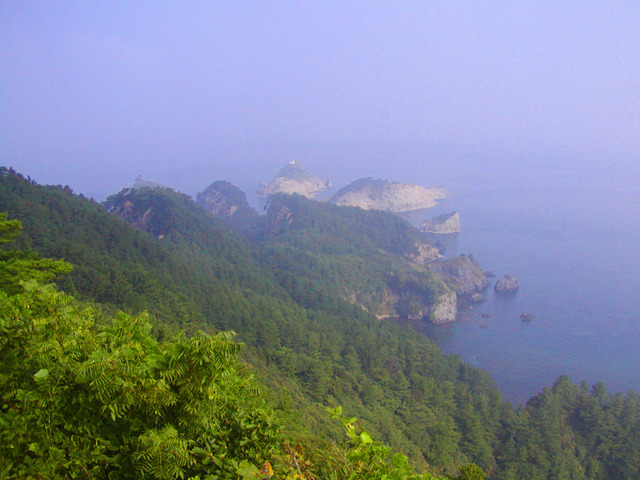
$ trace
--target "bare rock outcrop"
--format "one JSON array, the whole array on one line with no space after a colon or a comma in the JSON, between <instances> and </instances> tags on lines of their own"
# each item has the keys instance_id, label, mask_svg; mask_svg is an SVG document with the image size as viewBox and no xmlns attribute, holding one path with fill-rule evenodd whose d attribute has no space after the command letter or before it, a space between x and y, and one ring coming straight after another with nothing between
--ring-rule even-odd
<instances>
[{"instance_id":1,"label":"bare rock outcrop","mask_svg":"<svg viewBox=\"0 0 640 480\"><path fill-rule=\"evenodd\" d=\"M276 232L282 229L285 225L290 224L293 220L293 213L289 207L277 200L272 200L269 204L266 216L267 226L270 232Z\"/></svg>"},{"instance_id":2,"label":"bare rock outcrop","mask_svg":"<svg viewBox=\"0 0 640 480\"><path fill-rule=\"evenodd\" d=\"M448 292L441 295L431 307L428 318L431 323L439 325L455 321L457 312L457 295L453 292Z\"/></svg>"},{"instance_id":3,"label":"bare rock outcrop","mask_svg":"<svg viewBox=\"0 0 640 480\"><path fill-rule=\"evenodd\" d=\"M458 212L452 212L427 219L421 224L420 228L421 232L439 234L451 234L460 232L460 218Z\"/></svg>"},{"instance_id":4,"label":"bare rock outcrop","mask_svg":"<svg viewBox=\"0 0 640 480\"><path fill-rule=\"evenodd\" d=\"M311 199L331 185L329 180L323 181L318 178L311 175L306 171L300 162L293 160L278 172L275 178L269 183L262 182L256 192L256 195L263 198L267 198L276 193L298 194Z\"/></svg>"},{"instance_id":5,"label":"bare rock outcrop","mask_svg":"<svg viewBox=\"0 0 640 480\"><path fill-rule=\"evenodd\" d=\"M506 274L504 277L497 282L494 288L496 293L503 294L507 294L516 293L520 287L518 281L515 277L510 274Z\"/></svg>"},{"instance_id":6,"label":"bare rock outcrop","mask_svg":"<svg viewBox=\"0 0 640 480\"><path fill-rule=\"evenodd\" d=\"M445 198L448 194L443 187L434 187L426 188L421 186L370 178L362 178L341 189L331 197L330 202L343 206L356 206L365 209L374 209L393 212L401 212L434 207L438 200Z\"/></svg>"},{"instance_id":7,"label":"bare rock outcrop","mask_svg":"<svg viewBox=\"0 0 640 480\"><path fill-rule=\"evenodd\" d=\"M436 245L426 241L424 242L416 242L415 247L415 251L410 253L405 254L405 258L411 262L418 265L425 266L442 257L440 250Z\"/></svg>"},{"instance_id":8,"label":"bare rock outcrop","mask_svg":"<svg viewBox=\"0 0 640 480\"><path fill-rule=\"evenodd\" d=\"M133 189L150 188L165 188L170 189L170 187L154 182L144 179L141 174L137 176L131 188Z\"/></svg>"}]
</instances>

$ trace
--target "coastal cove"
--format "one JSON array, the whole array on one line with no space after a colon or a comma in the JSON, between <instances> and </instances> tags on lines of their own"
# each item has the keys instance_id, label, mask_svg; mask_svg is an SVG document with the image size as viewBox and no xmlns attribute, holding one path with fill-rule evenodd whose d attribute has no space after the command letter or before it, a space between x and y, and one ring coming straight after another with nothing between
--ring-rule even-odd
<instances>
[{"instance_id":1,"label":"coastal cove","mask_svg":"<svg viewBox=\"0 0 640 480\"><path fill-rule=\"evenodd\" d=\"M503 183L463 182L447 185L454 194L431 210L409 212L403 216L417 226L425 218L452 211L460 212L462 231L458 234L429 236L447 246L446 258L472 252L482 267L497 274L486 292L487 302L461 309L458 320L452 324L436 326L423 322L414 322L414 329L431 337L446 353L460 355L464 361L491 373L506 400L522 404L564 373L576 382L604 383L610 392L640 391L640 324L639 320L640 302L637 274L640 269L640 253L637 242L640 237L640 196L634 179L621 175L617 178L566 172L563 176L522 176ZM521 290L511 297L494 295L494 282L506 273L511 273L520 280ZM522 322L519 317L526 312L536 316L531 322Z\"/></svg>"}]
</instances>

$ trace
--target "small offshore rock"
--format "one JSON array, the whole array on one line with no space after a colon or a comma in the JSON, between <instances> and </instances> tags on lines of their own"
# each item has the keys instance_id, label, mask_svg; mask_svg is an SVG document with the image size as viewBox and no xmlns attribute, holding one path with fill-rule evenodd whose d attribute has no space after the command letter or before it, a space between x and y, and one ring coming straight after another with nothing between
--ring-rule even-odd
<instances>
[{"instance_id":1,"label":"small offshore rock","mask_svg":"<svg viewBox=\"0 0 640 480\"><path fill-rule=\"evenodd\" d=\"M488 300L486 296L483 295L478 293L473 293L475 294L471 295L470 299L472 303L480 303L484 302Z\"/></svg>"},{"instance_id":2,"label":"small offshore rock","mask_svg":"<svg viewBox=\"0 0 640 480\"><path fill-rule=\"evenodd\" d=\"M520 288L517 279L513 276L507 273L504 277L497 282L494 288L496 293L503 294L509 294L517 292Z\"/></svg>"},{"instance_id":3,"label":"small offshore rock","mask_svg":"<svg viewBox=\"0 0 640 480\"><path fill-rule=\"evenodd\" d=\"M490 271L485 271L484 274L486 278L495 278L496 276L496 274Z\"/></svg>"},{"instance_id":4,"label":"small offshore rock","mask_svg":"<svg viewBox=\"0 0 640 480\"><path fill-rule=\"evenodd\" d=\"M492 315L491 315L487 313L485 313L481 314L481 317L484 318L492 318Z\"/></svg>"},{"instance_id":5,"label":"small offshore rock","mask_svg":"<svg viewBox=\"0 0 640 480\"><path fill-rule=\"evenodd\" d=\"M520 316L520 320L524 322L528 322L532 321L535 317L536 316L530 313L522 313Z\"/></svg>"},{"instance_id":6,"label":"small offshore rock","mask_svg":"<svg viewBox=\"0 0 640 480\"><path fill-rule=\"evenodd\" d=\"M425 233L444 234L452 234L461 232L460 225L460 218L458 212L453 212L426 219L421 225L420 230Z\"/></svg>"}]
</instances>

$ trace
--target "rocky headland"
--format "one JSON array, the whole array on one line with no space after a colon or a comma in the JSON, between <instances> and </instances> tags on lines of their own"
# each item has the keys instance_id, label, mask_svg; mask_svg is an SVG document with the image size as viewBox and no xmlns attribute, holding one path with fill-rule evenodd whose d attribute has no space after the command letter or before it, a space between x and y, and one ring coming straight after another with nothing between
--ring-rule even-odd
<instances>
[{"instance_id":1,"label":"rocky headland","mask_svg":"<svg viewBox=\"0 0 640 480\"><path fill-rule=\"evenodd\" d=\"M427 219L421 224L420 228L421 232L439 234L449 234L458 233L461 231L460 226L460 218L458 212L452 212Z\"/></svg>"},{"instance_id":2,"label":"rocky headland","mask_svg":"<svg viewBox=\"0 0 640 480\"><path fill-rule=\"evenodd\" d=\"M472 254L468 255L463 254L458 257L434 262L429 264L429 268L439 276L445 279L455 287L456 294L461 295L472 295L484 291L489 285L482 269Z\"/></svg>"},{"instance_id":3,"label":"rocky headland","mask_svg":"<svg viewBox=\"0 0 640 480\"><path fill-rule=\"evenodd\" d=\"M421 186L370 178L362 178L341 189L332 196L329 201L342 206L355 206L365 209L374 209L392 212L404 212L413 210L430 208L436 205L437 201L445 198L449 193L442 187L434 187L426 188Z\"/></svg>"},{"instance_id":4,"label":"rocky headland","mask_svg":"<svg viewBox=\"0 0 640 480\"><path fill-rule=\"evenodd\" d=\"M332 185L329 180L324 181L309 174L304 168L300 162L293 160L280 170L272 181L268 183L262 182L256 192L257 197L267 198L276 193L297 194L311 199Z\"/></svg>"}]
</instances>

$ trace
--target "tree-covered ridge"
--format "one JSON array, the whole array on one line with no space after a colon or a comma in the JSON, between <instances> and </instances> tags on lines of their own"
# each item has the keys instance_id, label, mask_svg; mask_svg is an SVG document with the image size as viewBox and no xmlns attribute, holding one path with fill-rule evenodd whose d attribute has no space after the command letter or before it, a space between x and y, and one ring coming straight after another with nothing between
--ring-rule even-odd
<instances>
[{"instance_id":1,"label":"tree-covered ridge","mask_svg":"<svg viewBox=\"0 0 640 480\"><path fill-rule=\"evenodd\" d=\"M286 233L299 242L313 242L313 248L319 252L331 254L353 254L368 255L378 249L400 257L416 252L417 244L429 244L428 238L405 221L396 215L378 210L366 210L356 207L348 207L314 201L298 195L276 194L270 200L269 210L279 211L284 205L292 214L289 221L282 222L275 228L268 229L264 237ZM313 232L312 236L308 233L301 238L295 237L295 232Z\"/></svg>"},{"instance_id":2,"label":"tree-covered ridge","mask_svg":"<svg viewBox=\"0 0 640 480\"><path fill-rule=\"evenodd\" d=\"M258 240L262 246L262 258L293 297L307 305L320 308L327 304L326 294L344 299L380 316L399 316L411 311L413 305L425 306L433 302L443 293L452 289L422 264L414 262L421 249L438 257L437 248L429 243L426 237L401 218L387 212L348 207L313 201L297 195L280 195L272 196L267 214L263 221L263 233Z\"/></svg>"},{"instance_id":3,"label":"tree-covered ridge","mask_svg":"<svg viewBox=\"0 0 640 480\"><path fill-rule=\"evenodd\" d=\"M355 430L352 419L345 419L349 443L334 444L330 449L293 450L274 424L273 414L266 406L261 392L236 358L241 346L231 341L232 334L223 333L211 336L199 332L189 338L181 337L160 343L152 337L148 313L131 316L121 312L109 319L95 306L80 302L50 286L43 287L30 279L34 269L26 268L15 271L14 280L21 286L18 293L0 288L0 359L3 369L0 379L0 433L4 439L0 447L0 473L3 478L105 478L197 479L238 478L249 479L277 477L291 479L334 478L387 478L423 480L435 479L430 474L415 475L405 456L373 441L367 432ZM15 232L17 223L0 218L0 232Z\"/></svg>"},{"instance_id":4,"label":"tree-covered ridge","mask_svg":"<svg viewBox=\"0 0 640 480\"><path fill-rule=\"evenodd\" d=\"M85 232L69 231L61 217L47 215L47 208L63 203L76 204L78 217L87 207L93 213L96 206L57 187L40 187L12 173L10 181L20 184L23 195L10 195L17 189L6 189L15 204L41 202L42 220L54 231L49 238L52 252L59 251L57 243L70 244L69 233L92 239L94 222L105 226L112 222L130 229L99 240L96 256L105 255L115 268L119 259L109 258L109 251L116 251L118 256L127 257L126 252L121 252L122 236L139 235L161 248L167 258L158 266L152 257L145 259L152 265L151 272L158 268L174 279L169 288L182 287L196 314L181 310L174 319L170 310L153 298L145 297L149 310L159 309L162 313L159 326L172 322L183 327L225 330L233 329L248 346L246 355L274 389L274 403L295 409L306 408L310 415L302 417L300 430L312 428L320 433L331 431L315 405L344 405L345 410L361 418L367 427L396 448L402 448L419 465L432 464L434 468L453 471L469 458L459 450L459 435L446 436L449 429L455 429L454 413L458 407L454 397L457 367L462 364L459 360L442 356L433 343L391 323L380 323L368 313L336 296L322 294L328 300L324 308L312 308L285 296L258 294L250 289L221 279L212 279L179 260L182 255L190 255L193 250L207 251L196 243L181 242L165 245L172 238L155 239L102 211L102 218L78 224ZM443 425L428 436L406 433L407 427L393 411L395 405L409 398L411 391L401 379L424 376L431 376L431 387L446 392L447 399L441 415L433 415L430 422ZM477 372L492 396L494 411L500 396L486 376ZM440 443L455 454L442 456L425 442L426 438ZM261 279L278 291L281 287L266 275ZM65 256L74 263L87 261L86 257ZM389 403L391 390L397 390L397 399ZM138 250L129 256L146 255L146 250ZM189 210L177 210L185 217ZM118 272L122 277L128 275L126 270ZM158 193L166 189L147 189ZM181 269L165 268L175 264ZM183 238L193 233L185 231ZM486 427L479 421L479 428Z\"/></svg>"},{"instance_id":5,"label":"tree-covered ridge","mask_svg":"<svg viewBox=\"0 0 640 480\"><path fill-rule=\"evenodd\" d=\"M315 236L323 232L339 244L342 240L332 233L329 219L321 229L305 227L305 233L282 231L255 244L234 235L232 242L204 239L211 245L226 245L216 253L198 238L208 236L187 231L160 239L139 230L112 216L99 206L60 187L41 187L7 170L0 177L0 210L8 211L8 219L25 218L23 244L31 244L41 254L74 262L74 271L59 284L85 290L85 298L91 298L95 284L81 283L74 275L82 266L100 271L102 262L112 268L116 282L104 286L108 298L120 277L132 288L136 283L134 258L157 289L139 292L140 302L160 312L157 325L188 326L192 335L200 326L211 334L218 330L235 330L246 346L243 355L265 386L262 394L282 421L282 431L291 441L288 455L295 455L299 443L305 453L299 461L321 465L322 454L309 458L311 446L342 438L340 431L325 418L324 407L342 405L346 413L361 418L363 424L373 435L407 454L414 466L457 476L467 462L477 463L494 479L545 478L639 479L638 411L640 407L637 394L607 396L601 387L575 386L566 379L536 397L523 409L504 404L489 375L462 363L457 356L444 356L431 341L406 328L378 320L334 291L328 283L334 278L332 272L349 256L362 263L362 272L373 270L365 255L325 253L314 248ZM209 266L233 258L252 266L233 274L212 277L183 258L194 254ZM188 224L210 218L185 200L187 207L169 206ZM349 246L351 252L366 251L389 262L398 257L370 244ZM161 297L179 294L193 312L163 303ZM224 250L235 244L252 254L246 258ZM219 223L213 230L200 226L213 235L232 235ZM268 251L289 248L292 254L274 257ZM314 290L307 290L304 283L314 278ZM54 251L65 251L65 255L48 254L42 246ZM327 276L315 272L324 262ZM288 263L270 262L273 258L286 258ZM323 472L342 468L338 462ZM130 305L124 304L131 314L138 311ZM300 281L295 290L286 283ZM85 241L76 248L70 248L75 241ZM307 257L316 263L305 264Z\"/></svg>"},{"instance_id":6,"label":"tree-covered ridge","mask_svg":"<svg viewBox=\"0 0 640 480\"><path fill-rule=\"evenodd\" d=\"M269 272L262 270L258 263L256 250L254 246L229 229L223 221L208 213L188 196L169 189L140 188L138 189L126 189L108 198L104 204L108 210L154 236L189 268L208 278L215 279L257 292L278 296L283 294L268 280Z\"/></svg>"}]
</instances>

